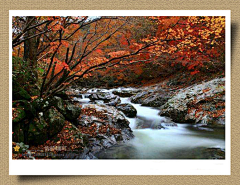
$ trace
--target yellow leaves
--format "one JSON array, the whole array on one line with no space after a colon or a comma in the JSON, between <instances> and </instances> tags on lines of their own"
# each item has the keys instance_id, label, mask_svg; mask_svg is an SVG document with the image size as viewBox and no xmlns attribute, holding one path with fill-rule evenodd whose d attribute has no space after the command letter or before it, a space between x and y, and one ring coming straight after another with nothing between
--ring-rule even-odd
<instances>
[{"instance_id":1,"label":"yellow leaves","mask_svg":"<svg viewBox=\"0 0 240 185\"><path fill-rule=\"evenodd\" d=\"M86 69L92 66L98 65L107 61L109 60L105 57L92 57L88 59L89 60L84 62L86 63L81 65L82 67L82 69Z\"/></svg>"},{"instance_id":2,"label":"yellow leaves","mask_svg":"<svg viewBox=\"0 0 240 185\"><path fill-rule=\"evenodd\" d=\"M38 96L33 96L32 95L31 100L34 100L38 98Z\"/></svg>"},{"instance_id":3,"label":"yellow leaves","mask_svg":"<svg viewBox=\"0 0 240 185\"><path fill-rule=\"evenodd\" d=\"M60 139L58 142L57 140L57 144L60 144L61 143Z\"/></svg>"}]
</instances>

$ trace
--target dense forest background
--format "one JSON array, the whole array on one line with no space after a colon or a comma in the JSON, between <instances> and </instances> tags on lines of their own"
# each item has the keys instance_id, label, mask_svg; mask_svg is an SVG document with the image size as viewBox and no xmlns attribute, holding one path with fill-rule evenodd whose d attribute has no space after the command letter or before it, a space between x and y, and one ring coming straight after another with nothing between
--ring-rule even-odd
<instances>
[{"instance_id":1,"label":"dense forest background","mask_svg":"<svg viewBox=\"0 0 240 185\"><path fill-rule=\"evenodd\" d=\"M12 34L13 40L13 77L27 89L36 90L35 93L31 92L31 96L48 96L61 91L71 83L78 81L85 86L120 86L130 84L139 84L148 82L153 79L160 79L167 78L177 73L181 75L202 77L224 72L225 30L225 17L115 17L37 17L13 17L13 30ZM32 72L29 76L24 73L21 78L21 73L24 69Z\"/></svg>"}]
</instances>

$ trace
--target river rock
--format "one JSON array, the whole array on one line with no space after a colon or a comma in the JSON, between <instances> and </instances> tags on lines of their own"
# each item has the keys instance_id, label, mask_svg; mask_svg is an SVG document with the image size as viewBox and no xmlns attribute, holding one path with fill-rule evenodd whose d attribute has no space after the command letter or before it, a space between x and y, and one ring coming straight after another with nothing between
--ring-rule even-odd
<instances>
[{"instance_id":1,"label":"river rock","mask_svg":"<svg viewBox=\"0 0 240 185\"><path fill-rule=\"evenodd\" d=\"M50 137L52 137L61 131L64 125L65 121L65 119L63 115L59 112L58 111L55 107L53 107L44 112L43 117L44 115L44 118L48 125L48 133Z\"/></svg>"},{"instance_id":2,"label":"river rock","mask_svg":"<svg viewBox=\"0 0 240 185\"><path fill-rule=\"evenodd\" d=\"M136 128L141 129L149 129L147 128L156 129L167 129L169 127L176 127L177 125L177 124L171 121L171 119L163 117L161 120L158 120L146 119L142 117L138 117L136 120Z\"/></svg>"},{"instance_id":3,"label":"river rock","mask_svg":"<svg viewBox=\"0 0 240 185\"><path fill-rule=\"evenodd\" d=\"M65 104L65 111L63 115L64 115L67 120L72 121L73 121L78 118L81 112L81 108L78 106L76 106L68 102L65 102L66 106Z\"/></svg>"},{"instance_id":4,"label":"river rock","mask_svg":"<svg viewBox=\"0 0 240 185\"><path fill-rule=\"evenodd\" d=\"M57 96L54 96L50 101L49 99L50 105L52 105L56 108L57 108L58 111L62 113L65 113L65 108L63 99Z\"/></svg>"},{"instance_id":5,"label":"river rock","mask_svg":"<svg viewBox=\"0 0 240 185\"><path fill-rule=\"evenodd\" d=\"M130 98L131 102L134 103L141 104L142 103L144 98L150 93L146 91L141 91L143 92L140 92Z\"/></svg>"},{"instance_id":6,"label":"river rock","mask_svg":"<svg viewBox=\"0 0 240 185\"><path fill-rule=\"evenodd\" d=\"M207 157L210 159L225 159L225 149L219 148L208 148L204 150L204 154L209 156Z\"/></svg>"},{"instance_id":7,"label":"river rock","mask_svg":"<svg viewBox=\"0 0 240 185\"><path fill-rule=\"evenodd\" d=\"M114 99L110 100L111 101L105 104L111 106L116 106L121 103L121 101L119 96L116 96Z\"/></svg>"},{"instance_id":8,"label":"river rock","mask_svg":"<svg viewBox=\"0 0 240 185\"><path fill-rule=\"evenodd\" d=\"M174 96L170 99L162 106L161 105L161 110L160 115L170 117L174 122L185 123L189 122L190 123L197 123L201 126L214 127L224 127L225 125L225 78L219 78L197 85L193 85L187 88L181 90Z\"/></svg>"},{"instance_id":9,"label":"river rock","mask_svg":"<svg viewBox=\"0 0 240 185\"><path fill-rule=\"evenodd\" d=\"M105 148L108 148L120 142L124 142L133 138L132 130L129 126L129 122L121 111L118 111L115 107L109 106L102 104L86 104L81 106L82 110L78 120L77 126L82 133L88 136L86 145L89 149L92 154L96 153Z\"/></svg>"},{"instance_id":10,"label":"river rock","mask_svg":"<svg viewBox=\"0 0 240 185\"><path fill-rule=\"evenodd\" d=\"M29 122L28 139L29 144L32 145L38 145L42 144L47 141L49 137L48 132L50 132L50 130L47 122L44 120L43 115L41 112L38 117L35 118ZM50 136L52 136L57 133L60 129L58 129L56 133L54 130L51 131L51 133L55 133L54 134ZM55 129L54 128L52 125L51 128L51 129Z\"/></svg>"},{"instance_id":11,"label":"river rock","mask_svg":"<svg viewBox=\"0 0 240 185\"><path fill-rule=\"evenodd\" d=\"M136 117L137 113L137 110L132 105L128 103L123 103L125 104L120 104L116 106L116 108L124 113L127 117L132 118Z\"/></svg>"},{"instance_id":12,"label":"river rock","mask_svg":"<svg viewBox=\"0 0 240 185\"><path fill-rule=\"evenodd\" d=\"M140 92L130 98L131 100L131 102L143 105L143 106L158 107L162 105L167 102L167 101L170 97L170 94L160 89L154 89L148 88L150 89L144 89Z\"/></svg>"},{"instance_id":13,"label":"river rock","mask_svg":"<svg viewBox=\"0 0 240 185\"><path fill-rule=\"evenodd\" d=\"M67 101L65 101L61 98L57 96L55 96L51 99L50 104L53 105L67 120L72 121L73 121L78 118L79 114L80 116L81 109L80 107L70 103Z\"/></svg>"},{"instance_id":14,"label":"river rock","mask_svg":"<svg viewBox=\"0 0 240 185\"><path fill-rule=\"evenodd\" d=\"M138 89L129 88L126 88L122 89L117 89L111 92L114 94L121 97L130 97L137 94L140 90Z\"/></svg>"},{"instance_id":15,"label":"river rock","mask_svg":"<svg viewBox=\"0 0 240 185\"><path fill-rule=\"evenodd\" d=\"M91 101L98 101L100 100L105 101L103 102L111 106L115 106L121 102L120 98L117 96L109 92L99 92L97 93L91 94L89 97Z\"/></svg>"}]
</instances>

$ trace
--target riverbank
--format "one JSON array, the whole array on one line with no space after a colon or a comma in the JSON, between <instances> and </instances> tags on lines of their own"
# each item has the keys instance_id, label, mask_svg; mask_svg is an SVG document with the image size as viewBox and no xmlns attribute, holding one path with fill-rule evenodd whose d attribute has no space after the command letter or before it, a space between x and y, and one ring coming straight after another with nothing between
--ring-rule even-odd
<instances>
[{"instance_id":1,"label":"riverbank","mask_svg":"<svg viewBox=\"0 0 240 185\"><path fill-rule=\"evenodd\" d=\"M220 110L224 107L224 94L225 90L224 85L224 78L219 78L191 86L190 87L174 90L172 90L161 88L163 84L155 84L151 86L140 88L134 88L100 89L83 90L84 93L90 93L97 92L101 93L102 101L96 103L104 103L104 93L111 93L120 96L121 103L132 105L137 111L136 118L127 118L133 131L135 138L125 144L121 144L102 151L96 156L99 158L115 158L113 159L121 158L125 159L130 158L147 158L145 159L158 158L172 159L189 158L216 158L220 159L224 158L224 153L225 146L224 137L224 112ZM163 107L169 106L173 102L177 105L175 109L173 109L174 115L168 115L161 116L163 113ZM182 106L184 101L187 109L194 109L199 115L203 109L201 116L196 116L191 111L183 112L178 108ZM77 99L83 103L92 103L91 99L83 98L85 99ZM218 116L214 117L213 110L219 111L223 113ZM188 116L187 114L194 115L194 119L189 120L184 118ZM211 119L220 118L221 118L219 122L212 122ZM174 116L179 114L179 119L174 119ZM210 107L213 112L208 112ZM192 101L194 100L195 105L194 107ZM200 110L196 109L199 105ZM209 116L207 121L204 119ZM204 112L206 117L202 116ZM179 152L179 156L175 155Z\"/></svg>"},{"instance_id":2,"label":"riverbank","mask_svg":"<svg viewBox=\"0 0 240 185\"><path fill-rule=\"evenodd\" d=\"M15 158L55 159L131 159L224 159L225 153L225 148L224 131L225 123L224 119L225 95L224 78L218 78L213 80L193 85L189 87L179 89L166 87L164 83L155 84L150 86L137 88L126 87L121 87L113 89L101 89L95 88L91 89L77 88L75 87L68 90L64 96L56 97L47 110L52 110L43 113L43 118L39 117L55 126L54 132L49 140L48 136L37 138L44 143L35 144L29 147L22 144L21 148L26 156L20 156L14 152ZM39 128L35 126L31 130L40 128L44 130L39 123ZM14 146L21 145L17 141ZM38 152L32 153L33 150L38 150ZM46 125L46 129L52 129Z\"/></svg>"}]
</instances>

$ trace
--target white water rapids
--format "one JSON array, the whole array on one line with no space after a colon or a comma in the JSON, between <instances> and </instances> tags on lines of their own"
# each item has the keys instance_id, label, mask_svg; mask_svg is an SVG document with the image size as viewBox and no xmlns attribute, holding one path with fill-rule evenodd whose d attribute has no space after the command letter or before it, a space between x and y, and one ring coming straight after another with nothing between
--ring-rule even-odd
<instances>
[{"instance_id":1,"label":"white water rapids","mask_svg":"<svg viewBox=\"0 0 240 185\"><path fill-rule=\"evenodd\" d=\"M203 158L201 151L207 148L225 148L224 132L221 131L221 133L217 132L201 131L194 129L191 124L177 124L177 126L166 126L165 129L153 129L150 127L139 127L139 122L143 125L153 125L157 123L167 123L168 119L165 118L158 115L159 110L149 107L142 106L139 104L135 104L130 102L129 98L121 98L121 103L129 103L135 107L137 111L137 118L126 118L129 120L131 128L135 137L132 140L110 148L99 154L98 158L107 159L182 159ZM88 98L83 97L83 99L78 99L80 102L85 103L89 102Z\"/></svg>"}]
</instances>

